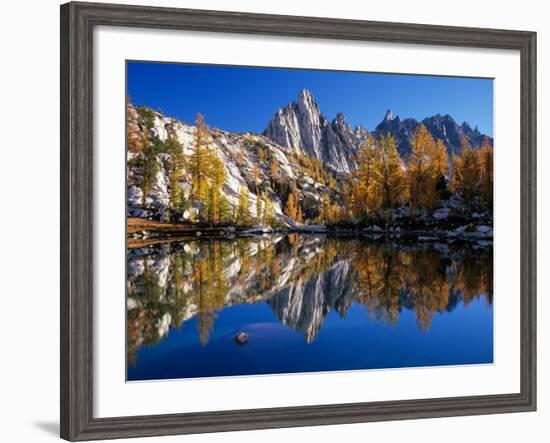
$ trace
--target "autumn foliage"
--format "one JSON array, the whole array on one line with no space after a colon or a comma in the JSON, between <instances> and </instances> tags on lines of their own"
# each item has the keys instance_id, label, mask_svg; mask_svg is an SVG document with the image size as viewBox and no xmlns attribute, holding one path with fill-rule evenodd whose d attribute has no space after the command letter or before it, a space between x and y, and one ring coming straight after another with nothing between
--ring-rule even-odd
<instances>
[{"instance_id":1,"label":"autumn foliage","mask_svg":"<svg viewBox=\"0 0 550 443\"><path fill-rule=\"evenodd\" d=\"M442 140L434 138L425 125L419 125L412 135L410 152L401 157L396 139L391 133L377 138L369 134L354 158L355 169L346 175L294 148L280 152L249 134L232 156L244 180L228 202L227 183L228 171L215 142L216 135L206 124L203 116L198 113L193 130L193 140L185 153L177 133L177 120L167 119L167 137L158 138L159 113L150 109L138 106L128 108L127 123L127 144L130 162L136 167L135 182L142 191L142 206L148 208L159 172L165 172L169 202L162 221L187 221L214 224L234 224L238 226L276 224L275 208L297 224L324 223L328 225L379 221L389 222L396 207L408 207L412 217L438 207L441 201L452 197L459 200L468 211L491 207L493 202L493 149L488 138L484 139L481 146L471 146L467 139L463 137L460 151L449 156L446 145Z\"/></svg>"},{"instance_id":2,"label":"autumn foliage","mask_svg":"<svg viewBox=\"0 0 550 443\"><path fill-rule=\"evenodd\" d=\"M343 187L342 208L338 211L344 220L350 218L365 219L373 215L380 215L400 205L407 205L413 214L422 209L434 209L442 198L448 198L451 191L457 192L469 208L476 201L480 204L491 205L493 194L493 149L486 137L481 147L473 147L463 138L461 152L450 159L446 147L442 140L435 139L424 125L420 125L413 134L411 152L404 160L399 156L395 139L390 135L377 139L369 136L358 153L356 160L358 169L354 172L351 190Z\"/></svg>"}]
</instances>

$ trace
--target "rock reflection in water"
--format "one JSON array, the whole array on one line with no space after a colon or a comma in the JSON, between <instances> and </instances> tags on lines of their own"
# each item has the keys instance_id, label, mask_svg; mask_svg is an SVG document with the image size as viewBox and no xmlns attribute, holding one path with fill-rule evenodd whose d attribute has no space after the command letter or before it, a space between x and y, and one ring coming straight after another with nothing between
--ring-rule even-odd
<instances>
[{"instance_id":1,"label":"rock reflection in water","mask_svg":"<svg viewBox=\"0 0 550 443\"><path fill-rule=\"evenodd\" d=\"M328 315L333 311L344 319L354 302L364 306L373 319L382 320L389 325L396 325L404 309L413 311L419 329L428 332L435 313L450 312L459 304L467 305L475 299L483 298L488 306L493 303L492 249L460 245L412 245L389 243L370 243L363 239L329 238L321 236L291 234L226 240L199 239L191 241L167 243L128 251L127 305L128 365L136 365L136 351L145 345L153 344L163 339L172 329L195 317L200 344L207 345L219 311L233 305L265 302L279 322L302 334L307 343L314 343Z\"/></svg>"}]
</instances>

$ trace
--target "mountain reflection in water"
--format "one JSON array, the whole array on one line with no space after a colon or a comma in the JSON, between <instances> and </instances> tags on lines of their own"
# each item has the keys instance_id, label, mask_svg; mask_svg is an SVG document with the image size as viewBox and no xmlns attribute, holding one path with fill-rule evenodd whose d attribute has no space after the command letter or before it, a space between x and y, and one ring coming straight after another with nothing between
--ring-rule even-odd
<instances>
[{"instance_id":1,"label":"mountain reflection in water","mask_svg":"<svg viewBox=\"0 0 550 443\"><path fill-rule=\"evenodd\" d=\"M491 247L473 247L469 245L372 243L360 238L335 238L311 235L289 234L224 240L206 239L167 243L128 251L127 308L127 351L129 379L163 378L163 373L173 377L202 376L195 372L160 370L140 372L142 352L152 351L172 334L174 338L169 350L180 348L178 358L191 346L193 358L203 358L216 331L216 321L220 319L220 338L226 333L232 337L243 328L243 321L221 320L224 313L234 306L255 305L264 325L258 333L270 336L266 323L278 331L281 325L303 336L302 344L295 344L296 349L314 345L329 317L346 319L353 306L365 312L363 323L375 322L383 323L385 329L395 327L405 313L413 314L417 330L428 335L435 313L452 313L457 307L482 302L489 325L483 333L492 333L493 264ZM476 363L492 361L492 337L484 336L482 341L490 342L483 351L483 357L457 360L457 362ZM255 373L251 368L233 368L225 373L222 368L211 370L203 367L204 376ZM308 364L297 367L295 371L332 368ZM334 368L351 369L361 364L335 364ZM279 372L288 370L266 367L260 373ZM233 341L225 339L224 346L232 349L237 347ZM188 322L194 325L193 332L181 328ZM161 364L168 367L172 364L165 355ZM346 325L343 320L327 332ZM149 366L160 358L151 354ZM273 314L266 322L266 306ZM212 353L222 345L212 343ZM427 358L418 364L430 364L431 360ZM441 359L442 364L456 360ZM355 334L360 335L362 330L356 327ZM247 311L248 317L256 314Z\"/></svg>"}]
</instances>

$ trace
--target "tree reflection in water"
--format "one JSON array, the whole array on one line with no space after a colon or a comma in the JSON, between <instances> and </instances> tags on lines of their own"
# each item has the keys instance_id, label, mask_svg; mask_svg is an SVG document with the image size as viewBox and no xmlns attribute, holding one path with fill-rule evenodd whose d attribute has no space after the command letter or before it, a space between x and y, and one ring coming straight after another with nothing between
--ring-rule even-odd
<instances>
[{"instance_id":1,"label":"tree reflection in water","mask_svg":"<svg viewBox=\"0 0 550 443\"><path fill-rule=\"evenodd\" d=\"M127 290L128 364L135 364L136 352L142 346L159 342L172 327L179 328L185 321L196 317L200 344L207 345L218 312L229 306L246 303L266 302L280 322L302 333L307 343L313 343L328 314L334 310L344 319L353 303L358 303L366 308L371 318L384 321L388 325L396 325L403 308L414 312L418 327L423 331L428 331L435 313L450 312L460 303L466 305L481 297L491 306L493 297L493 276L492 249L464 245L373 243L357 238L336 238L308 235L291 234L226 240L206 239L168 243L129 251Z\"/></svg>"}]
</instances>

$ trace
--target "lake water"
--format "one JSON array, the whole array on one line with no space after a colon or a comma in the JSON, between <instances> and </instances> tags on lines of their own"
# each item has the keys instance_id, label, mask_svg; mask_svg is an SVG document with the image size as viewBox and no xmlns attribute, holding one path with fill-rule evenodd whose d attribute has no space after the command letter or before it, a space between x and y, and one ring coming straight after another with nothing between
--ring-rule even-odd
<instances>
[{"instance_id":1,"label":"lake water","mask_svg":"<svg viewBox=\"0 0 550 443\"><path fill-rule=\"evenodd\" d=\"M165 243L128 251L127 312L127 380L143 380L222 376L492 363L493 359L493 252L491 246L440 243L432 244L380 243L361 238L337 238L300 234L289 234L224 240L202 239Z\"/></svg>"}]
</instances>

